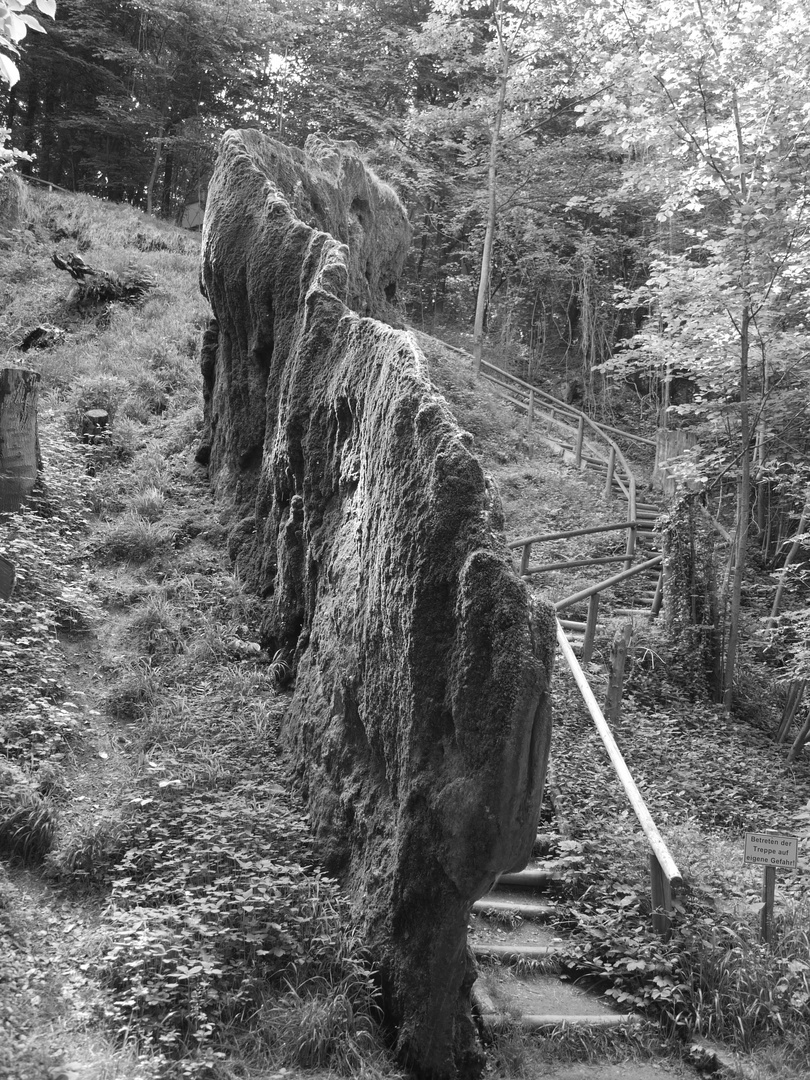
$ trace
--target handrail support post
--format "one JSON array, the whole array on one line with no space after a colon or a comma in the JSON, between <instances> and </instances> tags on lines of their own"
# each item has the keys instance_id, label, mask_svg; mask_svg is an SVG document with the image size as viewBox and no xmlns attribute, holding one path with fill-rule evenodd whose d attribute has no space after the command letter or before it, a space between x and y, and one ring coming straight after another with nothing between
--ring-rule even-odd
<instances>
[{"instance_id":1,"label":"handrail support post","mask_svg":"<svg viewBox=\"0 0 810 1080\"><path fill-rule=\"evenodd\" d=\"M578 423L575 451L575 466L577 469L581 468L582 457L584 437L584 432L585 420L584 415L580 415Z\"/></svg>"},{"instance_id":2,"label":"handrail support post","mask_svg":"<svg viewBox=\"0 0 810 1080\"><path fill-rule=\"evenodd\" d=\"M596 632L597 624L597 618L599 603L599 593L595 592L590 597L588 603L588 610L585 633L583 641L581 662L583 665L589 663L592 655Z\"/></svg>"},{"instance_id":3,"label":"handrail support post","mask_svg":"<svg viewBox=\"0 0 810 1080\"><path fill-rule=\"evenodd\" d=\"M523 544L519 573L521 577L527 576L531 550L531 542Z\"/></svg>"},{"instance_id":4,"label":"handrail support post","mask_svg":"<svg viewBox=\"0 0 810 1080\"><path fill-rule=\"evenodd\" d=\"M605 501L609 501L612 496L612 492L616 460L616 450L614 446L611 446L609 454L606 481L604 492L604 497Z\"/></svg>"},{"instance_id":5,"label":"handrail support post","mask_svg":"<svg viewBox=\"0 0 810 1080\"><path fill-rule=\"evenodd\" d=\"M670 883L663 871L654 850L650 850L649 856L650 866L651 893L653 925L656 932L667 941L671 934L674 910Z\"/></svg>"},{"instance_id":6,"label":"handrail support post","mask_svg":"<svg viewBox=\"0 0 810 1080\"><path fill-rule=\"evenodd\" d=\"M629 529L626 553L626 568L630 568L635 553L637 536L637 529L636 522L637 518L636 495L636 482L635 478L632 474L629 478L628 507L628 521L633 523Z\"/></svg>"}]
</instances>

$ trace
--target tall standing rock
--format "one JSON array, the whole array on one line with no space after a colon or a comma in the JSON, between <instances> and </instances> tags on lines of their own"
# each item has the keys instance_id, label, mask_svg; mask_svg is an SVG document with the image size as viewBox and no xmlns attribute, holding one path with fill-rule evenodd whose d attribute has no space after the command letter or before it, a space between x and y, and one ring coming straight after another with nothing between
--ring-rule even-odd
<instances>
[{"instance_id":1,"label":"tall standing rock","mask_svg":"<svg viewBox=\"0 0 810 1080\"><path fill-rule=\"evenodd\" d=\"M0 512L16 512L33 489L37 476L37 400L40 375L28 369L17 367L0 368Z\"/></svg>"},{"instance_id":2,"label":"tall standing rock","mask_svg":"<svg viewBox=\"0 0 810 1080\"><path fill-rule=\"evenodd\" d=\"M468 996L475 973L465 939L470 908L501 873L525 864L535 835L550 735L549 684L555 636L551 609L535 607L504 546L499 500L443 400L431 389L423 357L411 336L349 309L380 310L392 294L410 237L404 212L394 193L366 170L351 147L339 144L310 159L252 131L225 134L211 185L203 235L203 284L215 314L203 346L207 430L204 447L215 490L235 506L230 548L243 576L266 598L263 633L272 646L288 649L298 675L284 730L326 862L345 882L379 968L401 1059L426 1078L473 1074L479 1066Z\"/></svg>"}]
</instances>

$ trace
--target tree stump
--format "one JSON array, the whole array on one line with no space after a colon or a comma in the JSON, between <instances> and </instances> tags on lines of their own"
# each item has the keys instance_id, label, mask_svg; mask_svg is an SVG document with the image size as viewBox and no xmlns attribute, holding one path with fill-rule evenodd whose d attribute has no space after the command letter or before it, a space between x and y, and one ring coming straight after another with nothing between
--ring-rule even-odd
<instances>
[{"instance_id":1,"label":"tree stump","mask_svg":"<svg viewBox=\"0 0 810 1080\"><path fill-rule=\"evenodd\" d=\"M103 442L109 435L109 415L107 411L102 409L89 409L84 412L82 419L82 442L95 444Z\"/></svg>"},{"instance_id":2,"label":"tree stump","mask_svg":"<svg viewBox=\"0 0 810 1080\"><path fill-rule=\"evenodd\" d=\"M11 513L17 511L33 489L37 476L37 400L40 375L28 369L17 367L0 368L0 513Z\"/></svg>"}]
</instances>

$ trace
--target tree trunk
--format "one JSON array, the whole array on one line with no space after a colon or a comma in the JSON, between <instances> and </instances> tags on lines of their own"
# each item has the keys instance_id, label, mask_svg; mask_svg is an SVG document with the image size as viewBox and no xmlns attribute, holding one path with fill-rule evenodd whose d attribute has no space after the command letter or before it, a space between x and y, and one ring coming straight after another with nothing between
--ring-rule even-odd
<instances>
[{"instance_id":1,"label":"tree trunk","mask_svg":"<svg viewBox=\"0 0 810 1080\"><path fill-rule=\"evenodd\" d=\"M164 127L163 123L161 123L155 145L155 152L152 169L147 187L147 202L146 211L148 215L153 215L153 201L154 189L160 163L163 147Z\"/></svg>"},{"instance_id":2,"label":"tree trunk","mask_svg":"<svg viewBox=\"0 0 810 1080\"><path fill-rule=\"evenodd\" d=\"M766 623L766 627L773 627L776 623L783 593L790 566L801 548L802 540L796 539L793 543L787 555L782 569L769 618ZM797 537L804 534L810 509L810 490L808 490L805 497L805 503L796 533Z\"/></svg>"},{"instance_id":3,"label":"tree trunk","mask_svg":"<svg viewBox=\"0 0 810 1080\"><path fill-rule=\"evenodd\" d=\"M737 503L737 524L734 549L734 564L732 580L728 638L725 667L723 704L726 710L730 710L733 703L733 686L739 637L742 583L745 571L749 530L750 498L750 425L748 391L748 366L750 319L750 309L747 303L743 307L740 325L740 434L741 456Z\"/></svg>"},{"instance_id":4,"label":"tree trunk","mask_svg":"<svg viewBox=\"0 0 810 1080\"><path fill-rule=\"evenodd\" d=\"M487 303L491 262L497 211L497 163L500 133L505 107L506 94L510 71L509 54L500 35L499 30L500 53L502 64L498 102L491 135L488 175L488 197L487 220L476 308L474 328L474 372L477 377L480 372L482 357L484 322Z\"/></svg>"},{"instance_id":5,"label":"tree trunk","mask_svg":"<svg viewBox=\"0 0 810 1080\"><path fill-rule=\"evenodd\" d=\"M170 149L166 151L161 206L161 211L163 216L167 219L171 217L174 156L174 150Z\"/></svg>"},{"instance_id":6,"label":"tree trunk","mask_svg":"<svg viewBox=\"0 0 810 1080\"><path fill-rule=\"evenodd\" d=\"M33 488L37 478L37 397L40 374L24 368L7 367L0 369L0 513L12 513L18 510Z\"/></svg>"}]
</instances>

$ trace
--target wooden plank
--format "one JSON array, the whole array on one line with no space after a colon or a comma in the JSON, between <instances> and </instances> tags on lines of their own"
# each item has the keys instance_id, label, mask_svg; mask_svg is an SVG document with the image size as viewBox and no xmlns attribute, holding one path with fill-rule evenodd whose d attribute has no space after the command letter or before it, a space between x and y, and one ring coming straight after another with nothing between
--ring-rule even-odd
<instances>
[{"instance_id":1,"label":"wooden plank","mask_svg":"<svg viewBox=\"0 0 810 1080\"><path fill-rule=\"evenodd\" d=\"M557 640L604 744L618 777L661 868L671 887L676 888L682 884L681 875L655 824L608 726L578 661L558 621Z\"/></svg>"}]
</instances>

